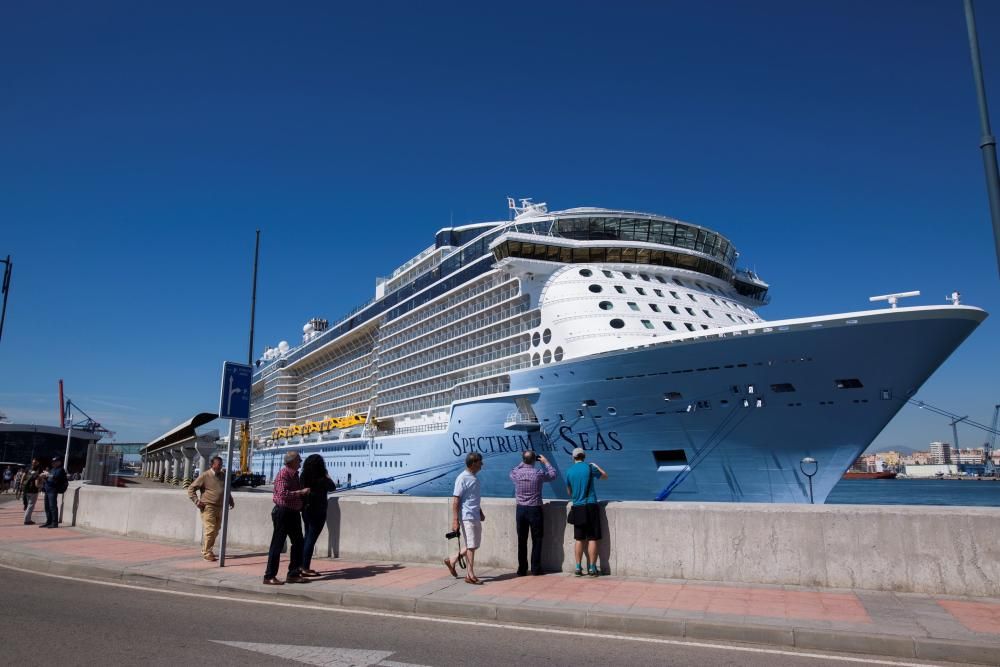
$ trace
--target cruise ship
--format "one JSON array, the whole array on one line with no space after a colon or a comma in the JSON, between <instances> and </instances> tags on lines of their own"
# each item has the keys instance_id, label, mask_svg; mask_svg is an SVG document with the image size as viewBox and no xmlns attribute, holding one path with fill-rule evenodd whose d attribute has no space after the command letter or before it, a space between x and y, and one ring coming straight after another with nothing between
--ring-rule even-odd
<instances>
[{"instance_id":1,"label":"cruise ship","mask_svg":"<svg viewBox=\"0 0 1000 667\"><path fill-rule=\"evenodd\" d=\"M251 400L252 470L273 480L288 449L323 455L331 477L343 487L431 496L448 496L469 452L485 456L480 478L485 496L512 497L509 472L527 448L546 454L560 475L545 490L546 497L563 498L572 449L580 447L609 474L597 487L601 499L748 502L823 502L842 475L915 392L988 315L981 309L960 305L957 296L943 305L900 307L892 294L887 308L774 321L763 321L757 310L769 303L768 284L752 271L737 268L738 253L730 240L710 229L660 215L596 208L549 211L546 204L508 200L511 219L443 228L435 234L434 243L375 284L375 298L333 324L317 317L304 326L300 344L268 348L256 364Z\"/></svg>"}]
</instances>

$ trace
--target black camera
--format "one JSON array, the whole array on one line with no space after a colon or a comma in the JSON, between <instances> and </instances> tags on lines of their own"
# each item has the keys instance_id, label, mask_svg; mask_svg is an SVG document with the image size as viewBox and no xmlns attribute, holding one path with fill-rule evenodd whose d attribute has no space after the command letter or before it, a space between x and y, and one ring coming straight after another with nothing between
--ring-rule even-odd
<instances>
[{"instance_id":1,"label":"black camera","mask_svg":"<svg viewBox=\"0 0 1000 667\"><path fill-rule=\"evenodd\" d=\"M452 531L445 534L445 537L450 540L451 539L456 538L460 536L460 530L454 530L456 531Z\"/></svg>"}]
</instances>

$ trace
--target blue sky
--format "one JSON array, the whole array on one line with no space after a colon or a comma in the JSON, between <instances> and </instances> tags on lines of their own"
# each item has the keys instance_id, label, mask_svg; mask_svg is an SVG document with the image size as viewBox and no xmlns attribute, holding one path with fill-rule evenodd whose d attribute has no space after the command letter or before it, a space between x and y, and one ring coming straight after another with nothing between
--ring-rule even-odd
<instances>
[{"instance_id":1,"label":"blue sky","mask_svg":"<svg viewBox=\"0 0 1000 667\"><path fill-rule=\"evenodd\" d=\"M124 441L148 440L199 411L215 410L222 360L246 360L253 234L262 229L256 352L283 339L295 342L309 317L336 318L373 295L375 281L431 243L436 229L455 223L506 218L505 196L534 197L556 208L593 205L663 213L717 229L736 243L743 261L772 285L772 304L760 312L767 320L866 309L868 295L921 289L915 304L941 303L954 288L971 304L999 311L998 279L978 142L980 134L960 0L719 2L428 3L157 3L6 3L0 11L0 126L6 131L0 161L0 257L11 253L16 268L0 356L0 409L16 421L55 422L57 379L64 378L69 396ZM994 314L921 390L919 398L985 423L1000 397L999 317ZM947 420L906 407L875 443L883 448L951 438ZM987 85L995 109L1000 109L1000 3L979 2L977 8ZM982 433L960 430L961 444L982 444Z\"/></svg>"}]
</instances>

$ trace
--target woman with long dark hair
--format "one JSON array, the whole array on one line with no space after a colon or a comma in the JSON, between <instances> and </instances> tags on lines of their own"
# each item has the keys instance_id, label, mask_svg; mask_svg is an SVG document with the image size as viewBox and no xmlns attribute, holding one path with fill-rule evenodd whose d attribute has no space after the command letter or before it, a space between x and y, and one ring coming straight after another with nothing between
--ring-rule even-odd
<instances>
[{"instance_id":1,"label":"woman with long dark hair","mask_svg":"<svg viewBox=\"0 0 1000 667\"><path fill-rule=\"evenodd\" d=\"M317 540L326 522L328 501L327 494L337 489L328 475L323 457L318 454L311 454L305 460L301 474L301 481L304 488L309 489L302 515L305 528L303 551L303 568L301 572L302 576L319 576L319 573L311 569L311 561Z\"/></svg>"}]
</instances>

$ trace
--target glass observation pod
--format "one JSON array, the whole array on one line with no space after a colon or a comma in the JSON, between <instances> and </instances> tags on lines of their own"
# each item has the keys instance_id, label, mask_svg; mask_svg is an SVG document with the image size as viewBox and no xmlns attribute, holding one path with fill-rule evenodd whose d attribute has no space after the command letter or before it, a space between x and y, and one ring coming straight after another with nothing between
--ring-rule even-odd
<instances>
[{"instance_id":1,"label":"glass observation pod","mask_svg":"<svg viewBox=\"0 0 1000 667\"><path fill-rule=\"evenodd\" d=\"M491 246L497 261L511 257L566 263L621 263L673 267L694 271L729 282L740 294L761 304L767 303L768 286L750 271L736 271L734 265L738 254L730 241L718 233L695 225L658 217L601 212L597 214L561 216L546 220L512 225Z\"/></svg>"}]
</instances>

